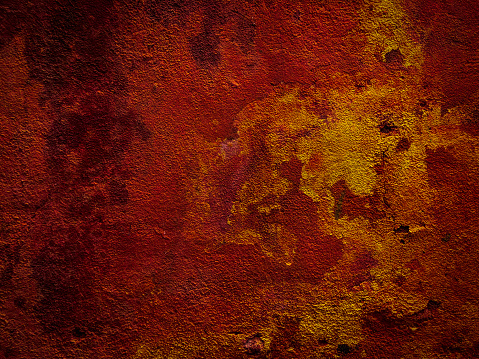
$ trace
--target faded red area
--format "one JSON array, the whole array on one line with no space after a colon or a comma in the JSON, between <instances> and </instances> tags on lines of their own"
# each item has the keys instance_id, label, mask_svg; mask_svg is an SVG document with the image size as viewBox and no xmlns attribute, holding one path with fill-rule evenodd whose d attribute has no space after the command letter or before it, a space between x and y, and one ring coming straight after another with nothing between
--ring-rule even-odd
<instances>
[{"instance_id":1,"label":"faded red area","mask_svg":"<svg viewBox=\"0 0 479 359\"><path fill-rule=\"evenodd\" d=\"M479 2L472 0L447 2L430 0L414 1L404 0L404 7L412 16L418 25L428 30L421 32L422 40L425 44L426 58L425 69L428 79L426 83L439 88L444 94L444 110L458 105L468 99L476 92L479 85L479 75L476 70L479 60L476 49L479 45L479 35L476 27L479 22Z\"/></svg>"},{"instance_id":2,"label":"faded red area","mask_svg":"<svg viewBox=\"0 0 479 359\"><path fill-rule=\"evenodd\" d=\"M337 220L345 215L352 219L359 217L368 218L372 220L378 219L384 217L385 213L383 209L382 199L378 193L368 196L358 196L352 193L350 189L347 186L345 180L340 180L331 187L331 192L335 200L334 215Z\"/></svg>"},{"instance_id":3,"label":"faded red area","mask_svg":"<svg viewBox=\"0 0 479 359\"><path fill-rule=\"evenodd\" d=\"M437 221L437 226L445 233L453 233L461 229L469 226L476 221L476 214L479 210L479 199L478 174L477 169L468 162L469 160L460 158L460 152L450 147L440 147L435 150L428 150L426 160L428 172L429 183L438 190L438 196L434 209Z\"/></svg>"}]
</instances>

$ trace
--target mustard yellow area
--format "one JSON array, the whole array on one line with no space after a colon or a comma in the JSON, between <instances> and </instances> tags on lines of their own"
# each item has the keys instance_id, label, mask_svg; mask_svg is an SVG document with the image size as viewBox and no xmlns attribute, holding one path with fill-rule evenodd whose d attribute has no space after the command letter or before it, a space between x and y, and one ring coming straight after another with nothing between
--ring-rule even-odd
<instances>
[{"instance_id":1,"label":"mustard yellow area","mask_svg":"<svg viewBox=\"0 0 479 359\"><path fill-rule=\"evenodd\" d=\"M385 54L393 50L399 50L404 57L404 65L406 68L410 67L421 69L424 59L423 49L419 39L421 35L418 31L417 27L413 24L402 7L400 0L370 0L365 2L360 12L361 22L361 29L368 39L368 44L365 50L365 58L369 58L372 63L376 62L378 59L385 60Z\"/></svg>"},{"instance_id":2,"label":"mustard yellow area","mask_svg":"<svg viewBox=\"0 0 479 359\"><path fill-rule=\"evenodd\" d=\"M328 300L316 305L312 306L301 323L300 329L302 340L309 341L325 341L329 343L336 343L338 342L352 346L357 345L363 338L361 324L362 306L361 301L352 299L354 301L337 303L338 302ZM315 358L319 358L324 357L325 352L336 350L335 344L328 344L316 352Z\"/></svg>"}]
</instances>

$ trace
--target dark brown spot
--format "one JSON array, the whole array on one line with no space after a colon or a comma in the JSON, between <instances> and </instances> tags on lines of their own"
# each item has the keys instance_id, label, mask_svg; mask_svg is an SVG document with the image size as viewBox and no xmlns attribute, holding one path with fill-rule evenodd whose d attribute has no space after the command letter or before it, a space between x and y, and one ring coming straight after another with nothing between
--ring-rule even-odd
<instances>
[{"instance_id":1,"label":"dark brown spot","mask_svg":"<svg viewBox=\"0 0 479 359\"><path fill-rule=\"evenodd\" d=\"M226 137L226 138L228 141L232 141L238 139L239 137L238 130L237 126L231 125L229 129L230 130Z\"/></svg>"},{"instance_id":2,"label":"dark brown spot","mask_svg":"<svg viewBox=\"0 0 479 359\"><path fill-rule=\"evenodd\" d=\"M441 306L441 302L440 301L430 300L429 299L427 306L427 308L432 310L437 309Z\"/></svg>"},{"instance_id":3,"label":"dark brown spot","mask_svg":"<svg viewBox=\"0 0 479 359\"><path fill-rule=\"evenodd\" d=\"M406 277L402 275L398 275L393 281L394 283L400 287L406 282Z\"/></svg>"},{"instance_id":4,"label":"dark brown spot","mask_svg":"<svg viewBox=\"0 0 479 359\"><path fill-rule=\"evenodd\" d=\"M335 220L339 220L342 216L342 207L344 199L346 192L344 189L336 200L334 207L334 216Z\"/></svg>"},{"instance_id":5,"label":"dark brown spot","mask_svg":"<svg viewBox=\"0 0 479 359\"><path fill-rule=\"evenodd\" d=\"M198 66L203 67L212 66L216 67L220 63L221 55L219 51L220 38L210 30L206 30L195 37L190 41L190 50L192 55Z\"/></svg>"},{"instance_id":6,"label":"dark brown spot","mask_svg":"<svg viewBox=\"0 0 479 359\"><path fill-rule=\"evenodd\" d=\"M7 358L18 358L19 352L19 351L12 347L8 347L4 349L4 357Z\"/></svg>"},{"instance_id":7,"label":"dark brown spot","mask_svg":"<svg viewBox=\"0 0 479 359\"><path fill-rule=\"evenodd\" d=\"M406 138L402 138L398 143L396 147L396 151L399 152L406 151L410 148L411 144L411 142Z\"/></svg>"},{"instance_id":8,"label":"dark brown spot","mask_svg":"<svg viewBox=\"0 0 479 359\"><path fill-rule=\"evenodd\" d=\"M388 64L395 64L399 65L403 64L404 60L404 56L402 54L399 50L400 49L394 49L385 54L385 62Z\"/></svg>"},{"instance_id":9,"label":"dark brown spot","mask_svg":"<svg viewBox=\"0 0 479 359\"><path fill-rule=\"evenodd\" d=\"M396 332L400 332L405 329L402 325L404 320L397 318L392 314L390 310L386 309L384 310L375 311L367 315L364 320L364 327L370 331L376 333L386 333L387 331Z\"/></svg>"},{"instance_id":10,"label":"dark brown spot","mask_svg":"<svg viewBox=\"0 0 479 359\"><path fill-rule=\"evenodd\" d=\"M238 18L236 26L237 26L236 31L236 38L242 50L247 52L254 43L255 38L256 34L256 24L250 19L242 14L238 14Z\"/></svg>"},{"instance_id":11,"label":"dark brown spot","mask_svg":"<svg viewBox=\"0 0 479 359\"><path fill-rule=\"evenodd\" d=\"M75 327L72 332L72 335L77 338L82 338L86 337L87 333L82 329L78 327Z\"/></svg>"},{"instance_id":12,"label":"dark brown spot","mask_svg":"<svg viewBox=\"0 0 479 359\"><path fill-rule=\"evenodd\" d=\"M345 344L339 344L337 348L338 353L341 354L349 354L351 351L351 349L349 345Z\"/></svg>"},{"instance_id":13,"label":"dark brown spot","mask_svg":"<svg viewBox=\"0 0 479 359\"><path fill-rule=\"evenodd\" d=\"M427 106L428 105L426 100L424 100L422 99L418 101L418 103L421 107L426 108Z\"/></svg>"},{"instance_id":14,"label":"dark brown spot","mask_svg":"<svg viewBox=\"0 0 479 359\"><path fill-rule=\"evenodd\" d=\"M397 126L389 122L384 122L380 124L379 129L381 133L388 134L395 132L397 130Z\"/></svg>"},{"instance_id":15,"label":"dark brown spot","mask_svg":"<svg viewBox=\"0 0 479 359\"><path fill-rule=\"evenodd\" d=\"M393 230L395 231L393 232L401 234L405 234L409 233L409 226L405 225L401 225L397 228Z\"/></svg>"},{"instance_id":16,"label":"dark brown spot","mask_svg":"<svg viewBox=\"0 0 479 359\"><path fill-rule=\"evenodd\" d=\"M125 183L118 180L113 180L109 182L108 186L108 190L111 202L114 204L125 204L128 202L129 196L128 190Z\"/></svg>"},{"instance_id":17,"label":"dark brown spot","mask_svg":"<svg viewBox=\"0 0 479 359\"><path fill-rule=\"evenodd\" d=\"M259 354L261 353L264 347L264 342L261 338L260 334L256 334L246 339L244 343L244 347L246 351L246 354L250 355L254 355Z\"/></svg>"},{"instance_id":18,"label":"dark brown spot","mask_svg":"<svg viewBox=\"0 0 479 359\"><path fill-rule=\"evenodd\" d=\"M366 79L360 79L355 83L355 87L359 90L361 90L371 85L371 80L368 78L364 78Z\"/></svg>"},{"instance_id":19,"label":"dark brown spot","mask_svg":"<svg viewBox=\"0 0 479 359\"><path fill-rule=\"evenodd\" d=\"M406 318L407 322L415 326L420 325L425 322L434 319L435 315L437 314L437 310L441 306L441 302L433 300L429 300L427 304L426 308L423 309L411 315Z\"/></svg>"}]
</instances>

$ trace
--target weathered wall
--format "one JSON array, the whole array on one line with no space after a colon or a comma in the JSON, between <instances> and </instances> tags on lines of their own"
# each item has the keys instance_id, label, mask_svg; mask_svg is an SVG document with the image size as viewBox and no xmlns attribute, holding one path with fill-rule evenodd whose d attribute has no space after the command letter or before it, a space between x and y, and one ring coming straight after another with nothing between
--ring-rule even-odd
<instances>
[{"instance_id":1,"label":"weathered wall","mask_svg":"<svg viewBox=\"0 0 479 359\"><path fill-rule=\"evenodd\" d=\"M479 3L474 0L255 1L171 0L3 0L0 10L0 358L479 358Z\"/></svg>"}]
</instances>

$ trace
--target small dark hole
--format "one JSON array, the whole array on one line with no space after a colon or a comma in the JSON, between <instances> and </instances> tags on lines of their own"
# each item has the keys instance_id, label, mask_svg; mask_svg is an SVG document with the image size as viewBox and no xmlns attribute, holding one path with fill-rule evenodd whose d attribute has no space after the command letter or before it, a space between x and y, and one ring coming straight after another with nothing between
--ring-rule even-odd
<instances>
[{"instance_id":1,"label":"small dark hole","mask_svg":"<svg viewBox=\"0 0 479 359\"><path fill-rule=\"evenodd\" d=\"M438 309L440 307L441 303L441 302L433 300L429 300L427 306L428 309Z\"/></svg>"},{"instance_id":2,"label":"small dark hole","mask_svg":"<svg viewBox=\"0 0 479 359\"><path fill-rule=\"evenodd\" d=\"M77 327L76 326L72 332L73 336L78 338L82 338L86 337L86 332L80 328Z\"/></svg>"},{"instance_id":3,"label":"small dark hole","mask_svg":"<svg viewBox=\"0 0 479 359\"><path fill-rule=\"evenodd\" d=\"M388 134L396 130L398 128L395 125L388 122L385 122L381 124L379 128L380 132L383 133Z\"/></svg>"},{"instance_id":4,"label":"small dark hole","mask_svg":"<svg viewBox=\"0 0 479 359\"><path fill-rule=\"evenodd\" d=\"M19 308L23 308L24 307L26 302L24 298L20 297L14 299L14 305Z\"/></svg>"},{"instance_id":5,"label":"small dark hole","mask_svg":"<svg viewBox=\"0 0 479 359\"><path fill-rule=\"evenodd\" d=\"M405 242L402 238L400 241L400 243L405 244Z\"/></svg>"},{"instance_id":6,"label":"small dark hole","mask_svg":"<svg viewBox=\"0 0 479 359\"><path fill-rule=\"evenodd\" d=\"M264 347L264 343L259 334L250 337L246 339L244 343L244 347L246 350L246 354L251 355L255 355L261 353Z\"/></svg>"},{"instance_id":7,"label":"small dark hole","mask_svg":"<svg viewBox=\"0 0 479 359\"><path fill-rule=\"evenodd\" d=\"M341 354L349 354L351 350L351 348L346 344L339 344L337 348L337 351Z\"/></svg>"},{"instance_id":8,"label":"small dark hole","mask_svg":"<svg viewBox=\"0 0 479 359\"><path fill-rule=\"evenodd\" d=\"M394 232L397 233L409 233L409 226L403 225L399 226L398 228L394 229Z\"/></svg>"}]
</instances>

